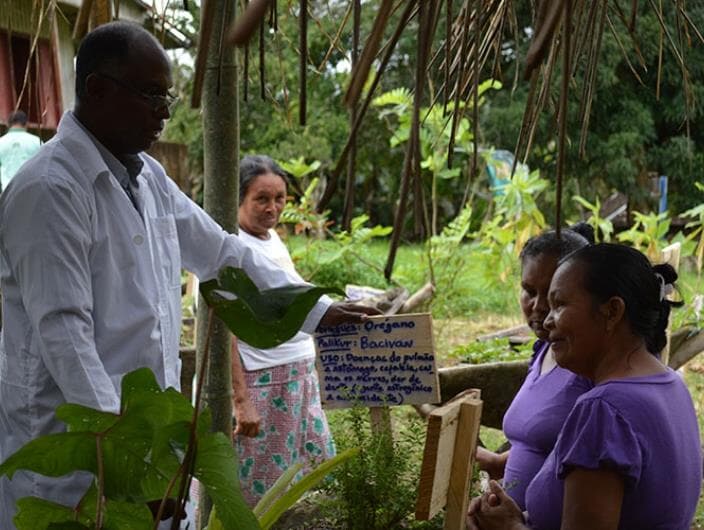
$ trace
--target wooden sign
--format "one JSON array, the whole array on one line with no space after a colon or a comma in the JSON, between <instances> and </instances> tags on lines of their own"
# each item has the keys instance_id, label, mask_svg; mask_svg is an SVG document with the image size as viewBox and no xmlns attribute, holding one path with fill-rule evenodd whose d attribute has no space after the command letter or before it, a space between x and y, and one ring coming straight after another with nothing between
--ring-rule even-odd
<instances>
[{"instance_id":1,"label":"wooden sign","mask_svg":"<svg viewBox=\"0 0 704 530\"><path fill-rule=\"evenodd\" d=\"M428 417L428 424L416 506L416 520L430 520L442 509L446 506L445 523L444 528L448 530L464 530L466 526L465 518L468 507L468 498L472 466L474 459L479 432L482 406L479 389L470 389L460 394L444 405L432 411Z\"/></svg>"},{"instance_id":2,"label":"wooden sign","mask_svg":"<svg viewBox=\"0 0 704 530\"><path fill-rule=\"evenodd\" d=\"M378 407L408 404L436 403L440 400L438 379L432 333L432 323L430 314L405 314L401 315L372 317L360 324L343 324L335 327L319 329L314 338L317 354L317 365L320 381L321 401L326 408L341 408L355 406Z\"/></svg>"}]
</instances>

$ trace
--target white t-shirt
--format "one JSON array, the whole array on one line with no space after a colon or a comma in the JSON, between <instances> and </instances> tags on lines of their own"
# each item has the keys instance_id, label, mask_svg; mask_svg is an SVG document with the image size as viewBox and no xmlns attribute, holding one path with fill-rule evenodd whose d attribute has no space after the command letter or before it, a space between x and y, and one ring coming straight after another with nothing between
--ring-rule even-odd
<instances>
[{"instance_id":1,"label":"white t-shirt","mask_svg":"<svg viewBox=\"0 0 704 530\"><path fill-rule=\"evenodd\" d=\"M238 338L238 347L243 364L246 370L258 370L303 360L307 358L314 358L315 352L313 340L309 334L303 332L299 332L285 343L271 349L259 349L251 346ZM240 229L239 236L242 242L255 249L292 275L303 281L296 271L288 250L274 230L269 230L270 237L266 240L255 237Z\"/></svg>"}]
</instances>

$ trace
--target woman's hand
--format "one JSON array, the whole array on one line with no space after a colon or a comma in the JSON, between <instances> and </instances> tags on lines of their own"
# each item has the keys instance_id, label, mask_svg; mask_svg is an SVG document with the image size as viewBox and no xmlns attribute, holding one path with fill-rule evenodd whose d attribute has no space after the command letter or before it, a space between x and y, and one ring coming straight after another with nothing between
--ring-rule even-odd
<instances>
[{"instance_id":1,"label":"woman's hand","mask_svg":"<svg viewBox=\"0 0 704 530\"><path fill-rule=\"evenodd\" d=\"M238 435L249 437L256 437L260 429L261 417L252 403L248 398L243 399L237 399L233 400L233 407L235 418L235 428L233 432L233 438Z\"/></svg>"},{"instance_id":2,"label":"woman's hand","mask_svg":"<svg viewBox=\"0 0 704 530\"><path fill-rule=\"evenodd\" d=\"M523 517L520 509L513 500L501 487L497 482L492 480L489 484L490 491L472 500L469 507L466 523L469 530L523 530L528 528L523 523Z\"/></svg>"},{"instance_id":3,"label":"woman's hand","mask_svg":"<svg viewBox=\"0 0 704 530\"><path fill-rule=\"evenodd\" d=\"M480 470L486 471L489 475L490 479L497 480L503 478L506 463L508 455L508 451L498 454L481 447L477 447L475 458Z\"/></svg>"}]
</instances>

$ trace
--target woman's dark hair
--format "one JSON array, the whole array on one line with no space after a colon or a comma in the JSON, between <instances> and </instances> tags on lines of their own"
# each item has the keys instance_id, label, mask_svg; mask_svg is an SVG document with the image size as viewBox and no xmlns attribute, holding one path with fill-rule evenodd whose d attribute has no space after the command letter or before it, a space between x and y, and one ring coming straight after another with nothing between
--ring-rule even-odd
<instances>
[{"instance_id":1,"label":"woman's dark hair","mask_svg":"<svg viewBox=\"0 0 704 530\"><path fill-rule=\"evenodd\" d=\"M624 301L626 317L634 334L643 338L649 352L657 356L666 344L666 329L670 312L672 306L681 306L682 302L668 301L665 296L667 284L673 286L678 277L677 273L671 265L665 263L653 266L645 255L633 248L622 245L602 243L582 248L567 257L563 262L578 262L583 266L584 288L590 293L597 304L603 303L615 296L619 297Z\"/></svg>"},{"instance_id":2,"label":"woman's dark hair","mask_svg":"<svg viewBox=\"0 0 704 530\"><path fill-rule=\"evenodd\" d=\"M284 182L288 185L288 180L286 172L270 157L265 155L247 155L241 161L239 167L239 203L241 204L244 199L251 184L256 177L267 173L271 173L282 178Z\"/></svg>"},{"instance_id":3,"label":"woman's dark hair","mask_svg":"<svg viewBox=\"0 0 704 530\"><path fill-rule=\"evenodd\" d=\"M520 256L521 263L524 263L527 258L532 258L543 255L555 256L559 259L563 259L571 253L583 247L594 243L594 230L592 226L583 222L579 222L566 229L561 230L560 237L558 240L557 234L553 229L542 233L529 239L521 251Z\"/></svg>"}]
</instances>

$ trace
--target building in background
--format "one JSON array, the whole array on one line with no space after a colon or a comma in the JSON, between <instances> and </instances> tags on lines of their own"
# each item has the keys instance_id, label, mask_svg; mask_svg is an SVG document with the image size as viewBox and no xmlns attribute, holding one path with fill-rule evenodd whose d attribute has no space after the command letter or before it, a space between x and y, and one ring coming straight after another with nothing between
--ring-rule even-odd
<instances>
[{"instance_id":1,"label":"building in background","mask_svg":"<svg viewBox=\"0 0 704 530\"><path fill-rule=\"evenodd\" d=\"M3 0L0 12L0 135L8 129L7 118L15 109L23 110L28 116L28 130L47 140L53 135L64 111L73 107L74 99L74 59L78 44L73 38L74 28L82 5L92 3L87 0L58 0L55 4L48 0L31 1L25 0ZM165 31L161 31L163 17L154 10L152 0L120 0L119 5L119 18L139 23L151 31L158 29L157 34L163 34L165 47L169 49L187 47L191 42L167 23ZM182 159L185 146L180 149L171 145L167 148L155 147L155 154L168 169L180 164L181 160L162 159L161 154L168 156L176 151ZM181 180L180 175L174 174L175 181Z\"/></svg>"}]
</instances>

